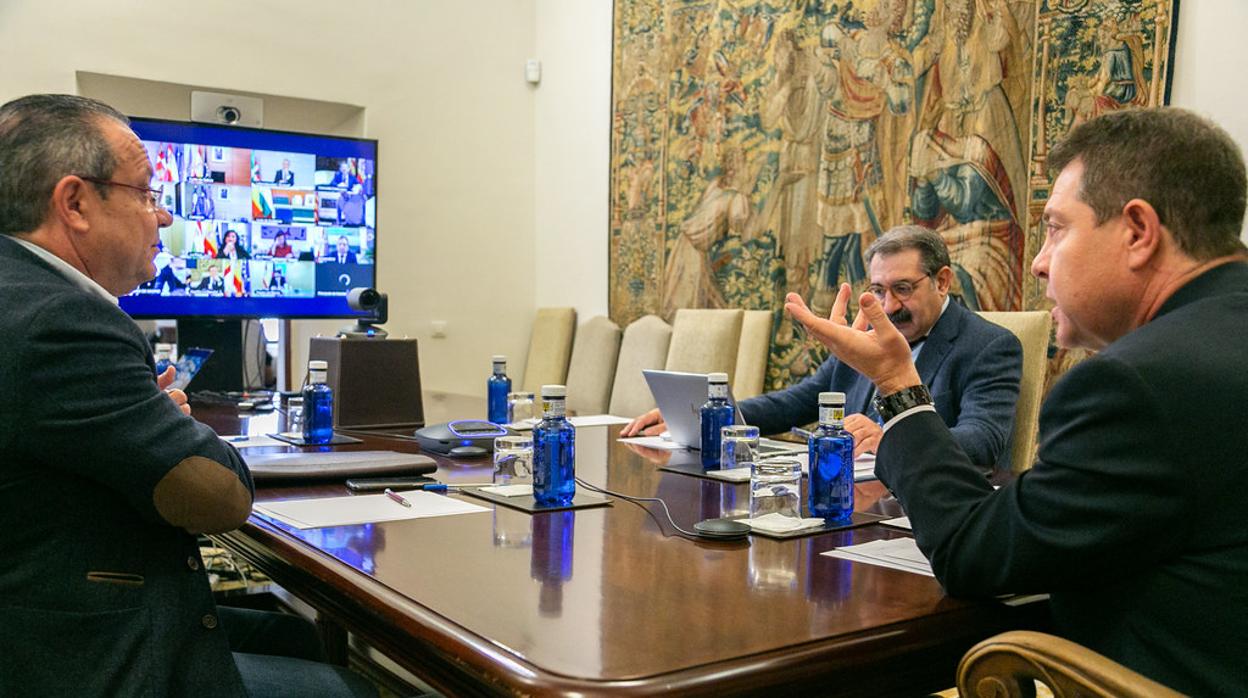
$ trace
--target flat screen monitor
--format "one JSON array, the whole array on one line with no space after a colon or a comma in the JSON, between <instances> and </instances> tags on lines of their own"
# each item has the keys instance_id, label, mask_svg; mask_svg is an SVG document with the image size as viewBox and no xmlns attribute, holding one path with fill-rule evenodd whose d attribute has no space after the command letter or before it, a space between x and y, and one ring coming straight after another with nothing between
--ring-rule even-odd
<instances>
[{"instance_id":1,"label":"flat screen monitor","mask_svg":"<svg viewBox=\"0 0 1248 698\"><path fill-rule=\"evenodd\" d=\"M375 287L377 255L376 201L377 141L141 118L133 118L131 126L147 150L154 172L152 186L161 190L163 204L173 215L173 224L160 231L161 247L155 258L157 276L121 299L121 307L135 318L248 317L311 318L353 317L365 314L349 308L345 297L352 287Z\"/></svg>"}]
</instances>

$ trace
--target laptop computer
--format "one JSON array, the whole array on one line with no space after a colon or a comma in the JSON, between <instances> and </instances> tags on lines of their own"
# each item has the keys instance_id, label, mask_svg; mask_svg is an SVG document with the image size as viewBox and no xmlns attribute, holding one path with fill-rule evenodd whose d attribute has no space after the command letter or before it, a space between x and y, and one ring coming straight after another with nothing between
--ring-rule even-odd
<instances>
[{"instance_id":1,"label":"laptop computer","mask_svg":"<svg viewBox=\"0 0 1248 698\"><path fill-rule=\"evenodd\" d=\"M708 393L708 382L706 374L643 369L644 376L662 416L668 427L667 438L676 443L695 450L700 449L701 436L700 425L700 408L706 402ZM760 438L759 454L767 457L792 453L804 453L807 445ZM745 424L730 389L728 401L734 408L734 423Z\"/></svg>"}]
</instances>

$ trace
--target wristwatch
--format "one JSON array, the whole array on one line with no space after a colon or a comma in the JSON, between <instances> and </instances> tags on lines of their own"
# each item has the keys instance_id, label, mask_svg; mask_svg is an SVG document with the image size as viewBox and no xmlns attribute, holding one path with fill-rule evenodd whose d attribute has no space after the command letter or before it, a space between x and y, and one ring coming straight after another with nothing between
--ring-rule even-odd
<instances>
[{"instance_id":1,"label":"wristwatch","mask_svg":"<svg viewBox=\"0 0 1248 698\"><path fill-rule=\"evenodd\" d=\"M933 404L933 399L927 387L921 383L898 391L888 395L877 395L872 402L883 423L887 424L891 419L905 411L916 406Z\"/></svg>"}]
</instances>

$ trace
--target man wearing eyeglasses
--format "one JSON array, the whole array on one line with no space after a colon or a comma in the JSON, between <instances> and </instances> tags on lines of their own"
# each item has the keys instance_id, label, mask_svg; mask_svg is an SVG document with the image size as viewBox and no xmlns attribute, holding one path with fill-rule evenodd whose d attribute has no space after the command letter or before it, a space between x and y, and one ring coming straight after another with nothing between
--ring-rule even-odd
<instances>
[{"instance_id":1,"label":"man wearing eyeglasses","mask_svg":"<svg viewBox=\"0 0 1248 698\"><path fill-rule=\"evenodd\" d=\"M370 689L350 690L359 679L331 666L275 654L238 634L245 629L270 637L272 626L299 627L283 618L259 617L216 607L198 548L197 535L233 530L249 516L253 493L251 474L237 451L191 417L182 391L163 391L173 379L173 369L158 377L145 335L119 307L116 299L154 276L160 229L172 222L156 191L148 188L153 172L145 149L119 112L97 101L69 95L33 95L0 106L0 334L6 341L0 356L0 547L0 695L132 696L139 695L375 695Z\"/></svg>"},{"instance_id":2,"label":"man wearing eyeglasses","mask_svg":"<svg viewBox=\"0 0 1248 698\"><path fill-rule=\"evenodd\" d=\"M985 471L1008 468L1008 447L1021 375L1022 348L1014 334L979 317L950 298L953 273L947 249L938 233L919 226L898 226L877 239L866 251L871 291L910 344L912 357L931 392L938 412L972 462ZM846 427L855 437L855 455L875 451L883 430L870 404L875 391L870 381L848 365L831 356L813 373L794 386L739 402L742 419L767 434L778 433L818 420L818 392L832 390L846 393ZM621 434L660 434L666 427L656 409L633 420Z\"/></svg>"}]
</instances>

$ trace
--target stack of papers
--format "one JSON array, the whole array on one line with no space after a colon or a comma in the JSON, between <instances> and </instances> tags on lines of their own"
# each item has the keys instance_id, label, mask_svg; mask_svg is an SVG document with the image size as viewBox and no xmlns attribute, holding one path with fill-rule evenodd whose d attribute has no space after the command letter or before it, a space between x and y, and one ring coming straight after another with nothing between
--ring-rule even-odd
<instances>
[{"instance_id":1,"label":"stack of papers","mask_svg":"<svg viewBox=\"0 0 1248 698\"><path fill-rule=\"evenodd\" d=\"M934 577L930 563L919 549L913 538L898 538L886 540L879 540L857 545L839 547L821 554L856 562L881 566L903 571Z\"/></svg>"},{"instance_id":2,"label":"stack of papers","mask_svg":"<svg viewBox=\"0 0 1248 698\"><path fill-rule=\"evenodd\" d=\"M283 522L300 529L327 527L483 512L489 513L490 509L435 493L419 491L404 491L401 495L411 506L405 506L383 494L295 500L258 504L253 507L255 512Z\"/></svg>"}]
</instances>

